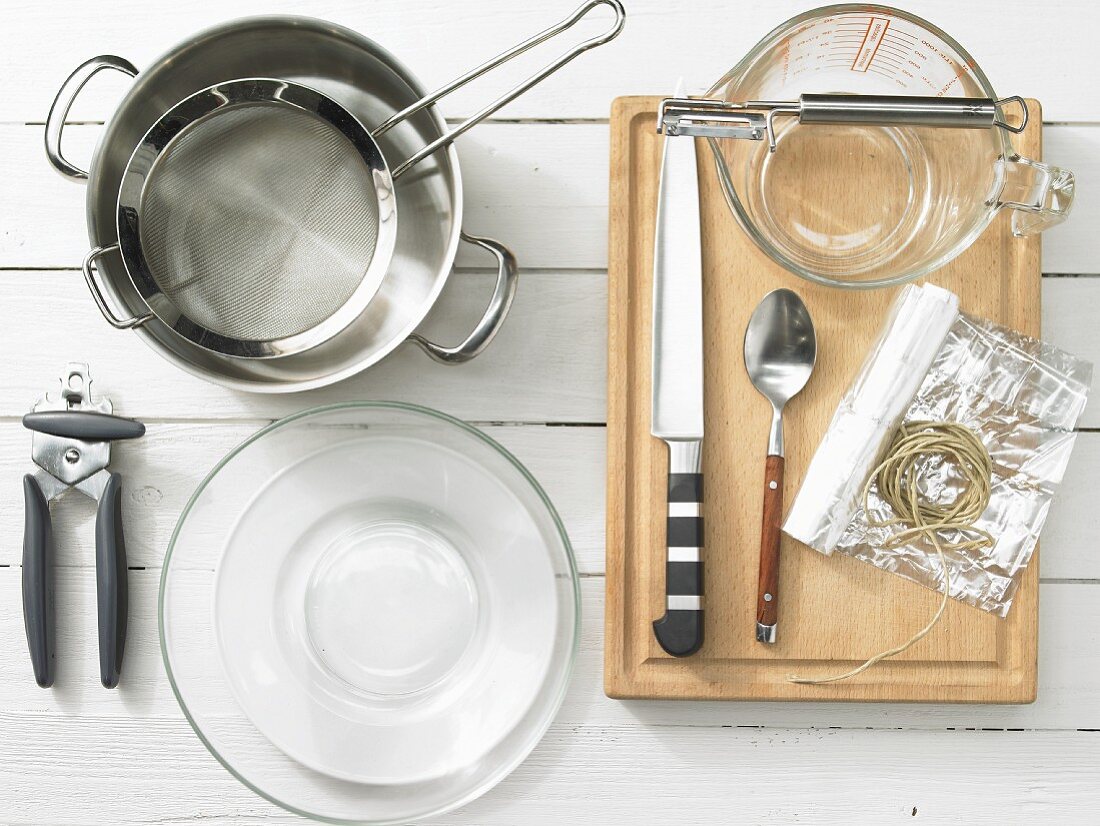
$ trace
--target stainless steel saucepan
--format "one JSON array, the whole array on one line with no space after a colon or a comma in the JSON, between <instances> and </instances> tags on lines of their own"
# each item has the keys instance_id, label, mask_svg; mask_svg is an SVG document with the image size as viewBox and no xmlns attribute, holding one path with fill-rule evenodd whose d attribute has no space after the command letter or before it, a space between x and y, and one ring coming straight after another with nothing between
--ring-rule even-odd
<instances>
[{"instance_id":1,"label":"stainless steel saucepan","mask_svg":"<svg viewBox=\"0 0 1100 826\"><path fill-rule=\"evenodd\" d=\"M461 180L451 140L582 52L615 37L623 24L620 0L591 0L566 19L427 96L408 71L375 43L351 31L322 21L290 17L252 18L216 27L178 46L141 73L106 128L87 173L65 159L59 147L65 116L81 88L95 73L108 68L136 75L134 67L120 58L106 56L89 61L75 71L58 94L47 123L47 153L53 165L70 178L88 180L88 225L93 248L85 263L85 275L97 303L113 326L134 329L154 350L188 371L226 386L261 392L284 392L322 386L347 377L377 362L402 342L411 339L437 360L455 364L477 355L490 341L505 317L515 288L515 260L502 244L463 234ZM405 158L420 162L407 174L393 177L393 194L401 209L388 265L366 306L344 327L307 348L273 352L220 352L172 327L173 315L150 313L147 289L144 295L119 256L116 217L129 166L153 127L182 102L226 81L256 77L276 78L292 87L308 87L372 131L379 153L398 167ZM520 53L564 31L598 5L610 5L616 18L607 33L578 44L544 69L448 133L434 105L439 98ZM461 344L449 348L428 341L414 332L438 297L451 270L460 237L495 254L498 264L498 282L485 316Z\"/></svg>"}]
</instances>

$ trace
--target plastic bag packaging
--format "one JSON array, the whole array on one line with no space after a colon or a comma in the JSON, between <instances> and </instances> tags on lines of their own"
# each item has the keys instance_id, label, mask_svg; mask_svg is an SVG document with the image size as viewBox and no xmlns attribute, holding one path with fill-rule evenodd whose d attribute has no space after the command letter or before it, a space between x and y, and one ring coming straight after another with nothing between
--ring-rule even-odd
<instances>
[{"instance_id":1,"label":"plastic bag packaging","mask_svg":"<svg viewBox=\"0 0 1100 826\"><path fill-rule=\"evenodd\" d=\"M842 400L811 464L784 524L784 532L824 554L839 551L939 591L944 580L936 551L925 535L885 551L885 540L906 526L871 527L862 506L863 489L902 422L933 420L958 422L975 431L991 455L994 467L991 500L976 527L987 530L996 540L991 548L945 551L954 598L1003 617L1007 614L1021 575L1033 553L1053 497L1063 477L1075 439L1074 428L1083 410L1091 382L1092 365L1045 343L985 320L959 313L957 297L940 287L908 285L899 295L875 344ZM923 459L919 471L921 494L933 501L948 503L961 491L962 479L952 464L934 456ZM894 514L872 485L867 504L874 521L884 521ZM947 533L942 537L951 543L964 537Z\"/></svg>"}]
</instances>

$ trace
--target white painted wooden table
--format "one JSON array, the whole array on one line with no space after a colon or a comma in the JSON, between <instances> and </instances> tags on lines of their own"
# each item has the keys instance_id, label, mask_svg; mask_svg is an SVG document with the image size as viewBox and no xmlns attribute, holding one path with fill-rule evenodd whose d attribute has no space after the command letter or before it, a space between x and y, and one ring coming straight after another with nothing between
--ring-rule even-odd
<instances>
[{"instance_id":1,"label":"white painted wooden table","mask_svg":"<svg viewBox=\"0 0 1100 826\"><path fill-rule=\"evenodd\" d=\"M766 31L809 3L712 0L628 0L628 23L620 40L583 58L461 140L468 228L511 244L525 272L511 320L487 354L463 368L441 368L407 347L367 374L321 392L268 399L223 391L170 368L133 336L107 327L84 289L77 267L87 247L82 189L56 176L42 156L42 122L53 95L70 70L91 54L118 53L141 67L192 31L235 16L267 12L313 14L357 28L398 54L431 88L570 11L574 0L517 3L504 0L193 0L182 2L5 0L0 23L0 475L5 493L0 520L0 823L257 823L298 821L249 792L220 767L194 736L172 697L158 653L155 608L161 561L179 510L196 483L224 452L266 421L308 406L339 399L392 398L427 404L476 422L517 454L546 486L566 521L583 573L583 644L572 689L551 731L524 765L486 797L437 821L451 824L851 822L1097 823L1100 799L1100 507L1100 402L1087 411L1078 449L1043 540L1039 698L1025 707L614 702L602 696L602 651L608 110L616 95L669 92L679 74L700 88L718 77ZM74 496L55 515L59 553L58 679L50 692L34 686L24 643L19 589L22 523L20 477L29 467L29 438L18 419L69 360L88 360L101 391L150 425L146 440L117 449L116 468L125 475L131 598L130 631L122 687L112 693L97 686L91 502ZM1095 306L1100 298L1100 54L1093 35L1100 18L1093 0L1040 3L914 0L908 6L958 38L975 55L1002 93L1036 96L1044 103L1046 158L1076 171L1080 191L1074 216L1044 238L1043 329L1048 340L1100 362ZM453 279L428 325L440 337L456 337L475 319L489 292L490 274L470 268ZM66 134L68 154L85 160L126 81L102 76L83 96ZM447 115L464 115L504 82L498 79L445 104Z\"/></svg>"}]
</instances>

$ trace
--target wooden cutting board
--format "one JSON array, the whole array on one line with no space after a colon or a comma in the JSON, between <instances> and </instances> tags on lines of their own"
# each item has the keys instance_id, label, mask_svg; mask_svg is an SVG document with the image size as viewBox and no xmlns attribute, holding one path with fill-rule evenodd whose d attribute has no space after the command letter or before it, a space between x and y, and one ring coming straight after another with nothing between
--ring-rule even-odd
<instances>
[{"instance_id":1,"label":"wooden cutting board","mask_svg":"<svg viewBox=\"0 0 1100 826\"><path fill-rule=\"evenodd\" d=\"M785 502L790 504L840 398L863 359L898 289L849 292L808 283L770 261L741 230L723 200L708 146L698 140L704 279L705 427L705 644L696 655L681 660L666 655L655 641L650 622L664 614L666 445L650 435L652 253L662 137L655 132L657 97L617 98L611 117L609 299L607 551L605 691L612 698L749 699L1022 703L1034 701L1036 688L1038 557L1033 557L1006 620L952 600L934 632L910 650L847 681L816 687L787 682L788 675L823 676L849 669L871 655L905 640L934 615L940 595L840 553L827 558L784 535L781 554L779 639L772 647L754 641L756 586L764 468L770 408L749 383L743 364L743 334L750 314L764 293L781 286L796 290L805 299L817 327L819 350L816 370L807 389L787 405ZM1040 324L1040 237L1014 238L1005 211L970 248L929 279L959 294L963 309L1037 337ZM1029 99L1032 126L1013 140L1021 155L1042 157L1039 104Z\"/></svg>"}]
</instances>

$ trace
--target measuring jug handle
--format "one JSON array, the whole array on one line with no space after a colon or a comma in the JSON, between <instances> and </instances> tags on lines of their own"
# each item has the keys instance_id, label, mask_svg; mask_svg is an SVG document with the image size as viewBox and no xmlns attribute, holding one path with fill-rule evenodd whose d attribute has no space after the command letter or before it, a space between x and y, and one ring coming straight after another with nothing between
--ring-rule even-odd
<instances>
[{"instance_id":1,"label":"measuring jug handle","mask_svg":"<svg viewBox=\"0 0 1100 826\"><path fill-rule=\"evenodd\" d=\"M68 161L62 154L61 141L64 125L71 108L78 94L94 75L106 69L112 69L134 77L139 71L128 61L123 58L111 55L101 55L90 59L79 66L73 71L60 88L51 106L47 117L45 129L45 149L47 157L53 167L67 177L77 180L84 180L88 178L88 172Z\"/></svg>"},{"instance_id":2,"label":"measuring jug handle","mask_svg":"<svg viewBox=\"0 0 1100 826\"><path fill-rule=\"evenodd\" d=\"M1015 155L1006 161L1005 183L998 199L998 207L1006 207L1014 210L1012 218L1012 231L1015 236L1026 236L1040 232L1063 221L1068 216L1074 199L1075 182L1073 172Z\"/></svg>"}]
</instances>

